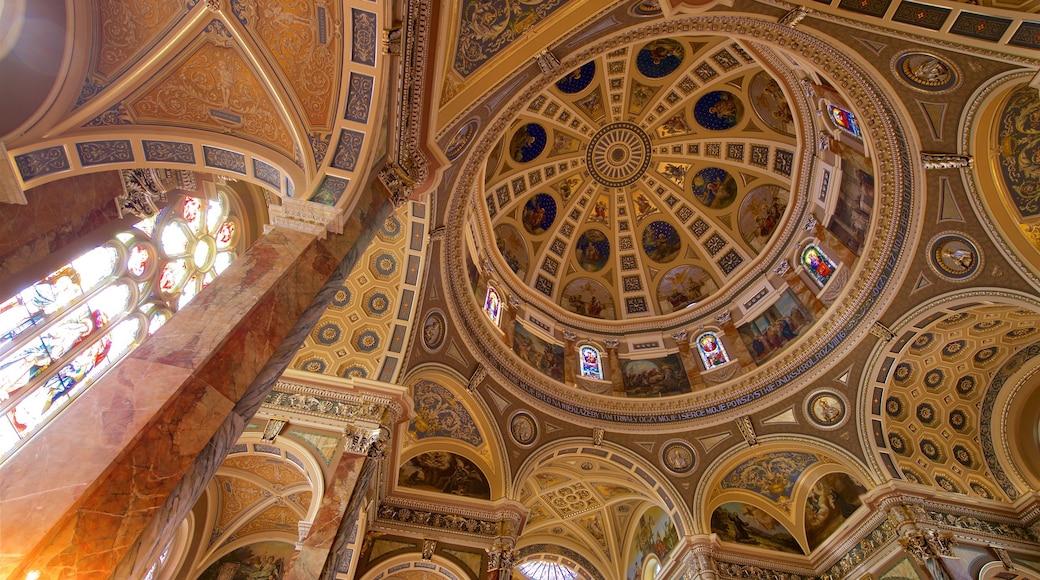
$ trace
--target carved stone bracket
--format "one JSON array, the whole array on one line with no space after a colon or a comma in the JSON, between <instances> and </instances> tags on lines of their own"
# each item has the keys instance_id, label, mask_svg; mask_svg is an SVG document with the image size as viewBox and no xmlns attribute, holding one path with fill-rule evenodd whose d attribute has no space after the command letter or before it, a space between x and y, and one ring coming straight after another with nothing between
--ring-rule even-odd
<instances>
[{"instance_id":1,"label":"carved stone bracket","mask_svg":"<svg viewBox=\"0 0 1040 580\"><path fill-rule=\"evenodd\" d=\"M604 429L600 428L594 428L593 431L593 438L592 436L594 446L601 446L603 442L605 434Z\"/></svg>"},{"instance_id":2,"label":"carved stone bracket","mask_svg":"<svg viewBox=\"0 0 1040 580\"><path fill-rule=\"evenodd\" d=\"M922 152L921 157L922 163L925 169L944 169L971 168L974 164L974 156L944 153L934 153Z\"/></svg>"},{"instance_id":3,"label":"carved stone bracket","mask_svg":"<svg viewBox=\"0 0 1040 580\"><path fill-rule=\"evenodd\" d=\"M606 339L605 342L606 347L609 348L616 349L619 345L619 340L617 339Z\"/></svg>"},{"instance_id":4,"label":"carved stone bracket","mask_svg":"<svg viewBox=\"0 0 1040 580\"><path fill-rule=\"evenodd\" d=\"M376 458L382 458L385 454L385 447L390 438L390 431L382 427L378 427L374 429L358 425L352 425L344 429L345 446L344 452Z\"/></svg>"},{"instance_id":5,"label":"carved stone bracket","mask_svg":"<svg viewBox=\"0 0 1040 580\"><path fill-rule=\"evenodd\" d=\"M131 214L141 219L151 218L159 212L158 203L165 203L167 190L160 181L156 171L152 169L129 169L120 171L124 193L116 198L117 209L121 218L127 214Z\"/></svg>"},{"instance_id":6,"label":"carved stone bracket","mask_svg":"<svg viewBox=\"0 0 1040 580\"><path fill-rule=\"evenodd\" d=\"M806 16L813 11L802 6L798 6L786 13L778 22L780 25L795 28Z\"/></svg>"},{"instance_id":7,"label":"carved stone bracket","mask_svg":"<svg viewBox=\"0 0 1040 580\"><path fill-rule=\"evenodd\" d=\"M490 548L486 549L488 556L488 562L487 569L489 573L498 570L511 570L518 558L518 553L515 549L513 542L508 540L504 541L500 539Z\"/></svg>"},{"instance_id":8,"label":"carved stone bracket","mask_svg":"<svg viewBox=\"0 0 1040 580\"><path fill-rule=\"evenodd\" d=\"M416 181L409 170L397 162L390 161L381 169L378 175L381 182L389 192L391 200L396 207L400 207L408 201L414 191Z\"/></svg>"},{"instance_id":9,"label":"carved stone bracket","mask_svg":"<svg viewBox=\"0 0 1040 580\"><path fill-rule=\"evenodd\" d=\"M560 61L553 53L548 50L544 50L535 57L536 61L539 66L542 73L548 75L553 73L560 65Z\"/></svg>"},{"instance_id":10,"label":"carved stone bracket","mask_svg":"<svg viewBox=\"0 0 1040 580\"><path fill-rule=\"evenodd\" d=\"M891 341L895 336L893 332L888 327L877 321L875 321L872 325L869 330L871 334L884 341L887 342Z\"/></svg>"},{"instance_id":11,"label":"carved stone bracket","mask_svg":"<svg viewBox=\"0 0 1040 580\"><path fill-rule=\"evenodd\" d=\"M476 368L470 378L467 384L467 390L472 392L476 390L477 386L484 381L488 374L487 368L482 363L478 363Z\"/></svg>"},{"instance_id":12,"label":"carved stone bracket","mask_svg":"<svg viewBox=\"0 0 1040 580\"><path fill-rule=\"evenodd\" d=\"M725 310L725 311L716 316L716 321L720 324L726 324L732 320L732 315L729 310Z\"/></svg>"},{"instance_id":13,"label":"carved stone bracket","mask_svg":"<svg viewBox=\"0 0 1040 580\"><path fill-rule=\"evenodd\" d=\"M264 430L261 440L264 442L274 442L281 431L288 422L288 419L282 418L270 418Z\"/></svg>"},{"instance_id":14,"label":"carved stone bracket","mask_svg":"<svg viewBox=\"0 0 1040 580\"><path fill-rule=\"evenodd\" d=\"M382 34L382 42L383 54L389 55L400 56L403 50L403 44L404 32L403 27L399 25L388 30L384 30Z\"/></svg>"},{"instance_id":15,"label":"carved stone bracket","mask_svg":"<svg viewBox=\"0 0 1040 580\"><path fill-rule=\"evenodd\" d=\"M774 273L780 276L785 276L790 270L790 264L788 260L784 259L778 263L778 265L773 269Z\"/></svg>"},{"instance_id":16,"label":"carved stone bracket","mask_svg":"<svg viewBox=\"0 0 1040 580\"><path fill-rule=\"evenodd\" d=\"M806 219L803 225L803 229L808 232L813 231L816 227L818 225L818 221L814 214L810 214Z\"/></svg>"},{"instance_id":17,"label":"carved stone bracket","mask_svg":"<svg viewBox=\"0 0 1040 580\"><path fill-rule=\"evenodd\" d=\"M677 332L673 333L673 339L678 343L684 342L689 340L688 337L688 333L685 329Z\"/></svg>"},{"instance_id":18,"label":"carved stone bracket","mask_svg":"<svg viewBox=\"0 0 1040 580\"><path fill-rule=\"evenodd\" d=\"M737 426L741 434L750 447L757 445L757 436L752 422L750 417L745 415L738 418L736 421Z\"/></svg>"},{"instance_id":19,"label":"carved stone bracket","mask_svg":"<svg viewBox=\"0 0 1040 580\"><path fill-rule=\"evenodd\" d=\"M426 538L423 542L422 559L426 561L431 561L436 549L437 544L436 540Z\"/></svg>"}]
</instances>

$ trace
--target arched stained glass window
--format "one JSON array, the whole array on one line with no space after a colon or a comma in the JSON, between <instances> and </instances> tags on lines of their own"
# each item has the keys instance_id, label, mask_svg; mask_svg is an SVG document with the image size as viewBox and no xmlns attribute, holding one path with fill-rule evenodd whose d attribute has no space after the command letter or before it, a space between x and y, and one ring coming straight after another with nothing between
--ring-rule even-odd
<instances>
[{"instance_id":1,"label":"arched stained glass window","mask_svg":"<svg viewBox=\"0 0 1040 580\"><path fill-rule=\"evenodd\" d=\"M54 417L61 409L185 305L229 265L237 254L239 224L224 193L219 192L213 200L187 197L121 233L107 243L89 251L0 304L0 462Z\"/></svg>"},{"instance_id":2,"label":"arched stained glass window","mask_svg":"<svg viewBox=\"0 0 1040 580\"><path fill-rule=\"evenodd\" d=\"M729 357L721 340L715 332L704 332L696 340L697 348L702 361L706 369L711 369L729 362Z\"/></svg>"},{"instance_id":3,"label":"arched stained glass window","mask_svg":"<svg viewBox=\"0 0 1040 580\"><path fill-rule=\"evenodd\" d=\"M827 105L828 113L833 123L839 128L858 139L862 139L862 134L856 117L854 113L846 109L833 105Z\"/></svg>"},{"instance_id":4,"label":"arched stained glass window","mask_svg":"<svg viewBox=\"0 0 1040 580\"><path fill-rule=\"evenodd\" d=\"M502 306L501 299L497 291L494 287L489 285L484 305L484 309L491 320L496 326L500 326L501 312Z\"/></svg>"},{"instance_id":5,"label":"arched stained glass window","mask_svg":"<svg viewBox=\"0 0 1040 580\"><path fill-rule=\"evenodd\" d=\"M825 285L837 267L834 262L818 247L812 244L808 244L803 250L801 256L801 263L811 278L821 287Z\"/></svg>"},{"instance_id":6,"label":"arched stained glass window","mask_svg":"<svg viewBox=\"0 0 1040 580\"><path fill-rule=\"evenodd\" d=\"M530 580L573 580L577 577L577 573L570 568L558 563L541 560L535 560L522 563L518 566L519 571Z\"/></svg>"},{"instance_id":7,"label":"arched stained glass window","mask_svg":"<svg viewBox=\"0 0 1040 580\"><path fill-rule=\"evenodd\" d=\"M580 376L598 380L603 380L603 376L600 352L595 347L588 345L584 345L579 348L580 372Z\"/></svg>"}]
</instances>

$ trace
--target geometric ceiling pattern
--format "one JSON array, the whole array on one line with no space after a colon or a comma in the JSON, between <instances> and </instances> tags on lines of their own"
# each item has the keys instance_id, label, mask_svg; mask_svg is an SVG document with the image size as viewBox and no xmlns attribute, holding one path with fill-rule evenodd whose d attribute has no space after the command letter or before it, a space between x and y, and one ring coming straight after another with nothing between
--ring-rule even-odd
<instances>
[{"instance_id":1,"label":"geometric ceiling pattern","mask_svg":"<svg viewBox=\"0 0 1040 580\"><path fill-rule=\"evenodd\" d=\"M872 403L874 441L886 466L896 476L913 483L980 498L1005 502L1015 501L1019 493L996 464L989 428L1000 429L983 406L995 374L1019 349L1035 342L1040 332L1040 313L1024 307L1011 305L969 303L950 308L939 308L907 330L892 349L897 355L884 358L877 370Z\"/></svg>"},{"instance_id":2,"label":"geometric ceiling pattern","mask_svg":"<svg viewBox=\"0 0 1040 580\"><path fill-rule=\"evenodd\" d=\"M339 377L358 377L390 382L396 379L405 346L409 340L412 326L410 322L416 308L418 283L422 269L426 240L425 206L411 202L399 209L380 226L368 247L348 275L346 281L334 294L328 307L295 355L290 367L310 372Z\"/></svg>"}]
</instances>

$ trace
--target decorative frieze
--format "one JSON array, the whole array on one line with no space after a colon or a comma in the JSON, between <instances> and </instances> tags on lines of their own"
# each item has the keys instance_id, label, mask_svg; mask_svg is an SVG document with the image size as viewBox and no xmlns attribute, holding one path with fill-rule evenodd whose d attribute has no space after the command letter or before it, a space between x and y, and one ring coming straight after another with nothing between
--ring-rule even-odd
<instances>
[{"instance_id":1,"label":"decorative frieze","mask_svg":"<svg viewBox=\"0 0 1040 580\"><path fill-rule=\"evenodd\" d=\"M974 161L972 155L964 155L944 153L933 153L921 152L921 158L922 164L925 169L947 169L970 168L974 167Z\"/></svg>"}]
</instances>

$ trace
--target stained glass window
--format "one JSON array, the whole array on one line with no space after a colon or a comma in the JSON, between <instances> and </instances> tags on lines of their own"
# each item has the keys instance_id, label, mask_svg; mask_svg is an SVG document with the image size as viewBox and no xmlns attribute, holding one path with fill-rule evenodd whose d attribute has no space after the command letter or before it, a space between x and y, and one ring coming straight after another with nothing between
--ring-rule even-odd
<instances>
[{"instance_id":1,"label":"stained glass window","mask_svg":"<svg viewBox=\"0 0 1040 580\"><path fill-rule=\"evenodd\" d=\"M863 137L856 117L854 113L843 108L832 105L828 105L828 114L833 122L837 127L859 139Z\"/></svg>"},{"instance_id":2,"label":"stained glass window","mask_svg":"<svg viewBox=\"0 0 1040 580\"><path fill-rule=\"evenodd\" d=\"M603 380L603 376L600 351L593 347L588 345L584 345L579 348L580 370L581 376L598 380Z\"/></svg>"},{"instance_id":3,"label":"stained glass window","mask_svg":"<svg viewBox=\"0 0 1040 580\"><path fill-rule=\"evenodd\" d=\"M801 263L811 278L821 287L825 285L833 273L836 268L835 263L818 247L812 244L808 244L803 250L801 257Z\"/></svg>"},{"instance_id":4,"label":"stained glass window","mask_svg":"<svg viewBox=\"0 0 1040 580\"><path fill-rule=\"evenodd\" d=\"M497 327L500 323L502 305L500 296L493 286L489 285L485 301L484 308L485 311L489 317Z\"/></svg>"},{"instance_id":5,"label":"stained glass window","mask_svg":"<svg viewBox=\"0 0 1040 580\"><path fill-rule=\"evenodd\" d=\"M542 560L535 560L521 563L518 568L522 575L530 580L575 580L577 574L574 570L555 562L550 562Z\"/></svg>"},{"instance_id":6,"label":"stained glass window","mask_svg":"<svg viewBox=\"0 0 1040 580\"><path fill-rule=\"evenodd\" d=\"M230 213L230 202L222 192L213 200L189 197L117 235L107 243L89 251L0 304L0 461L39 430L75 397L168 320L231 263L238 251L237 218Z\"/></svg>"},{"instance_id":7,"label":"stained glass window","mask_svg":"<svg viewBox=\"0 0 1040 580\"><path fill-rule=\"evenodd\" d=\"M729 357L721 340L715 332L704 332L696 340L696 345L702 361L706 369L711 369L729 362Z\"/></svg>"}]
</instances>

